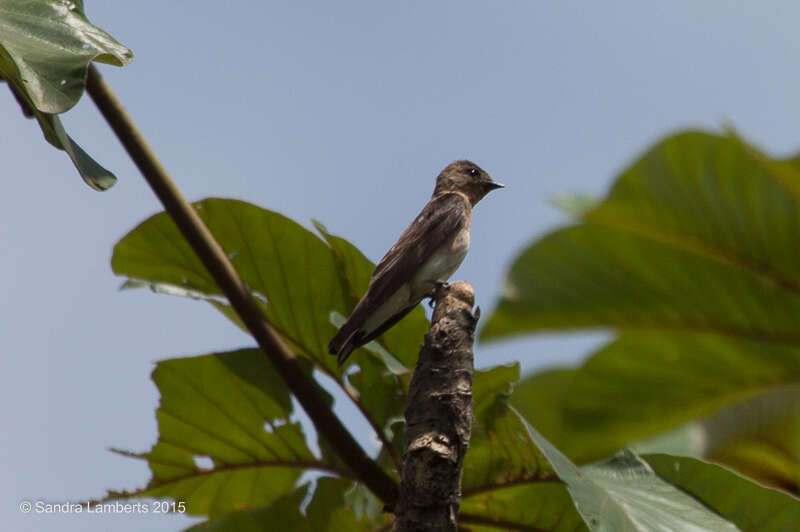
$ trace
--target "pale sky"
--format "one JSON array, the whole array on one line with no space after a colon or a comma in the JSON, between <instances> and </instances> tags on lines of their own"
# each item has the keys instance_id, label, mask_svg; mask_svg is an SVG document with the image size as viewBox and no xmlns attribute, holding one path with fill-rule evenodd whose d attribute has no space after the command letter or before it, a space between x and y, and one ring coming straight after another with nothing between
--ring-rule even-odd
<instances>
[{"instance_id":1,"label":"pale sky","mask_svg":"<svg viewBox=\"0 0 800 532\"><path fill-rule=\"evenodd\" d=\"M718 128L727 123L770 153L787 154L800 148L799 5L795 2L488 1L326 2L220 2L86 0L89 18L135 52L135 62L123 69L100 67L186 195L193 200L209 196L237 197L283 213L308 226L312 217L359 247L377 261L430 197L436 174L453 159L471 158L507 187L484 199L475 211L471 252L454 278L471 280L486 317L496 303L505 270L521 248L568 218L547 203L553 195L574 192L602 195L618 172L661 135L682 127ZM180 516L25 516L17 509L21 500L80 500L102 495L105 490L142 487L150 476L145 464L107 452L108 446L145 452L156 439L157 392L149 377L155 360L235 348L254 343L215 311L199 302L140 291L121 292L108 264L113 244L125 233L161 207L88 98L63 117L68 130L81 145L120 178L111 191L99 194L85 186L65 155L45 144L35 123L23 119L6 88L0 87L0 152L6 188L0 198L0 288L4 296L0 324L4 362L0 390L2 523L14 531L175 531L191 523ZM547 335L476 347L477 366L520 360L525 371L579 361L604 337L598 333L583 336ZM362 441L370 441L366 426L350 411L343 413Z\"/></svg>"}]
</instances>

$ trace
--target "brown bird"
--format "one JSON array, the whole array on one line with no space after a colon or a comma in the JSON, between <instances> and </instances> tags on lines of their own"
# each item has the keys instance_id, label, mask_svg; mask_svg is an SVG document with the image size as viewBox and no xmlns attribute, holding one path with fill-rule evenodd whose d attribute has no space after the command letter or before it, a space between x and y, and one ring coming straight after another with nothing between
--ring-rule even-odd
<instances>
[{"instance_id":1,"label":"brown bird","mask_svg":"<svg viewBox=\"0 0 800 532\"><path fill-rule=\"evenodd\" d=\"M469 248L472 207L489 192L504 186L493 181L485 171L470 161L460 160L450 164L438 175L432 198L378 264L372 275L369 287L348 318L328 345L329 352L336 355L341 366L352 351L382 334L406 315L425 297L430 297L436 285L447 281L464 259Z\"/></svg>"}]
</instances>

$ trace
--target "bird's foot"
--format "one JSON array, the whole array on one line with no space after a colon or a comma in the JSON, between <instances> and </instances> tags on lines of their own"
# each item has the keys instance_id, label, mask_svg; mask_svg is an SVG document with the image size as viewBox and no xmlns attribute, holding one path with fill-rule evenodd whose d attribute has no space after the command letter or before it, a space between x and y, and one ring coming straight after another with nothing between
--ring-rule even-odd
<instances>
[{"instance_id":1,"label":"bird's foot","mask_svg":"<svg viewBox=\"0 0 800 532\"><path fill-rule=\"evenodd\" d=\"M443 291L447 291L450 287L450 283L445 281L437 280L431 280L430 283L434 285L433 289L428 297L429 299L428 304L430 308L434 308L435 301L437 298L437 294L439 294Z\"/></svg>"}]
</instances>

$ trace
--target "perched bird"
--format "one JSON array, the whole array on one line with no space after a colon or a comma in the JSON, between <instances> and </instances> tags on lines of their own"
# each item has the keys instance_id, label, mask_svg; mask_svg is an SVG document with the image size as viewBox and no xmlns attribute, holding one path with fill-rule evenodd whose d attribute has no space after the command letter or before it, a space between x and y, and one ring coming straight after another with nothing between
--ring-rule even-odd
<instances>
[{"instance_id":1,"label":"perched bird","mask_svg":"<svg viewBox=\"0 0 800 532\"><path fill-rule=\"evenodd\" d=\"M432 198L378 264L372 275L369 287L348 318L328 345L329 352L336 355L341 366L352 351L382 334L405 316L423 299L431 295L436 285L445 282L460 265L469 249L472 207L489 192L504 186L493 181L485 171L470 161L460 160L450 164L438 175Z\"/></svg>"}]
</instances>

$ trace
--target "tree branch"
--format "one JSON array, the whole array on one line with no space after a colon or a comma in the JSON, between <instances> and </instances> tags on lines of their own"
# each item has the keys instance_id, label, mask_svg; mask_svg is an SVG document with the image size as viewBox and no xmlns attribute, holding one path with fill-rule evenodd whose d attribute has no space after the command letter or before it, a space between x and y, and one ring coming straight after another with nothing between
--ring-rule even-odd
<instances>
[{"instance_id":1,"label":"tree branch","mask_svg":"<svg viewBox=\"0 0 800 532\"><path fill-rule=\"evenodd\" d=\"M473 316L474 293L470 284L464 280L437 289L435 296L436 304L430 329L426 336L410 385L405 414L406 420L403 475L393 528L394 532L456 532L459 508L461 475L464 457L470 440L472 423L473 344L475 327L480 312Z\"/></svg>"},{"instance_id":2,"label":"tree branch","mask_svg":"<svg viewBox=\"0 0 800 532\"><path fill-rule=\"evenodd\" d=\"M302 370L288 346L266 320L226 255L195 211L182 195L119 101L93 65L88 70L87 91L175 223L265 354L296 397L316 427L359 481L364 484L391 509L397 494L397 484L363 450L329 407L317 382Z\"/></svg>"},{"instance_id":3,"label":"tree branch","mask_svg":"<svg viewBox=\"0 0 800 532\"><path fill-rule=\"evenodd\" d=\"M29 118L34 118L35 114L25 99L14 87L14 86L10 80L6 80L4 77L0 76L0 83L7 82L9 88L12 94L20 107L22 113L24 117Z\"/></svg>"}]
</instances>

